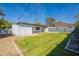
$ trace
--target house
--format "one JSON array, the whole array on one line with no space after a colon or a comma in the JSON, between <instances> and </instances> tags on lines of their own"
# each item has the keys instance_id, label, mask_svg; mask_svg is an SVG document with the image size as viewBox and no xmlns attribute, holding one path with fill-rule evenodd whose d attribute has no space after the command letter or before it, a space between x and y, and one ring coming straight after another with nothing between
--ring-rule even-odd
<instances>
[{"instance_id":1,"label":"house","mask_svg":"<svg viewBox=\"0 0 79 59\"><path fill-rule=\"evenodd\" d=\"M51 27L44 25L30 24L32 23L17 22L19 23L13 24L11 30L12 28L11 32L12 30L12 35L20 35L21 36L26 35L30 35L34 33L45 32L72 32L74 30L74 26L72 26L69 24L64 23L60 22L56 24L58 25L55 27Z\"/></svg>"},{"instance_id":2,"label":"house","mask_svg":"<svg viewBox=\"0 0 79 59\"><path fill-rule=\"evenodd\" d=\"M75 29L74 24L66 23L59 21L61 22L56 22L56 26L54 27L47 27L47 31L54 32L71 32Z\"/></svg>"},{"instance_id":3,"label":"house","mask_svg":"<svg viewBox=\"0 0 79 59\"><path fill-rule=\"evenodd\" d=\"M66 23L60 21L56 23L56 27L65 27L70 28L74 27L74 24Z\"/></svg>"},{"instance_id":4,"label":"house","mask_svg":"<svg viewBox=\"0 0 79 59\"><path fill-rule=\"evenodd\" d=\"M27 23L18 22L20 23L13 24L12 27L12 35L30 35L34 33L43 32L46 30L44 29L48 27L44 25L39 25Z\"/></svg>"}]
</instances>

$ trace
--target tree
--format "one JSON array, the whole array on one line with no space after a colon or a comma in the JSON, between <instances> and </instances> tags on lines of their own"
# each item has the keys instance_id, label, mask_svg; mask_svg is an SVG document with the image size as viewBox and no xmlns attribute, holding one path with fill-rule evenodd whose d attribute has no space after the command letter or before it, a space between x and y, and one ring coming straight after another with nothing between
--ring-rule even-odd
<instances>
[{"instance_id":1,"label":"tree","mask_svg":"<svg viewBox=\"0 0 79 59\"><path fill-rule=\"evenodd\" d=\"M79 21L76 21L75 26L78 27L79 27Z\"/></svg>"},{"instance_id":2,"label":"tree","mask_svg":"<svg viewBox=\"0 0 79 59\"><path fill-rule=\"evenodd\" d=\"M0 29L4 30L5 29L9 29L11 26L11 22L8 21L3 18L1 18L0 21Z\"/></svg>"},{"instance_id":3,"label":"tree","mask_svg":"<svg viewBox=\"0 0 79 59\"><path fill-rule=\"evenodd\" d=\"M35 23L36 25L40 25L40 21L37 19L36 18Z\"/></svg>"},{"instance_id":4,"label":"tree","mask_svg":"<svg viewBox=\"0 0 79 59\"><path fill-rule=\"evenodd\" d=\"M56 24L56 20L53 18L46 18L46 25L49 26L55 26Z\"/></svg>"},{"instance_id":5,"label":"tree","mask_svg":"<svg viewBox=\"0 0 79 59\"><path fill-rule=\"evenodd\" d=\"M2 9L0 9L0 16L2 16L2 17L6 15L4 14Z\"/></svg>"},{"instance_id":6,"label":"tree","mask_svg":"<svg viewBox=\"0 0 79 59\"><path fill-rule=\"evenodd\" d=\"M76 27L79 27L79 13L75 16L77 21L75 23Z\"/></svg>"},{"instance_id":7,"label":"tree","mask_svg":"<svg viewBox=\"0 0 79 59\"><path fill-rule=\"evenodd\" d=\"M1 30L5 29L9 29L11 26L11 22L10 22L6 20L5 19L4 17L5 15L2 9L0 9L0 29L3 29Z\"/></svg>"}]
</instances>

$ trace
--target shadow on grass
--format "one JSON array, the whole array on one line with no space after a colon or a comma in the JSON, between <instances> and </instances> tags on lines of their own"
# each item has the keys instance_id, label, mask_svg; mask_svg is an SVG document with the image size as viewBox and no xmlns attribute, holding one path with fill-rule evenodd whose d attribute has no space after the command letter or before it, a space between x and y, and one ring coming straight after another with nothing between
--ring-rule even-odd
<instances>
[{"instance_id":1,"label":"shadow on grass","mask_svg":"<svg viewBox=\"0 0 79 59\"><path fill-rule=\"evenodd\" d=\"M48 56L78 56L79 54L75 53L65 49L66 46L71 34L68 34L68 35L61 43L57 45L55 49L54 49L50 52L49 52Z\"/></svg>"}]
</instances>

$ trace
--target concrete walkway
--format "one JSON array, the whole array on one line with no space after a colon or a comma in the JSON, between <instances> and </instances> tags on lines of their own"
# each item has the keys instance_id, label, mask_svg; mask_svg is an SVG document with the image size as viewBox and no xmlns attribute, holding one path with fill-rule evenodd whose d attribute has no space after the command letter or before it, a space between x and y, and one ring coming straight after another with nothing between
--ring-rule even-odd
<instances>
[{"instance_id":1,"label":"concrete walkway","mask_svg":"<svg viewBox=\"0 0 79 59\"><path fill-rule=\"evenodd\" d=\"M15 43L13 40L16 39L20 38L18 37L12 36L10 37L0 38L0 56L16 56L20 55L21 52L20 52Z\"/></svg>"}]
</instances>

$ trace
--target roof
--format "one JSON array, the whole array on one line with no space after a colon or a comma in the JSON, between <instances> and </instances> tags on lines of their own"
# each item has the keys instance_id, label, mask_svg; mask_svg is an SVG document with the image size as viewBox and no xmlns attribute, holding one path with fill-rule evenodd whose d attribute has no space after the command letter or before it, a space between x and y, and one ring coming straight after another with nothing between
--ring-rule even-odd
<instances>
[{"instance_id":1,"label":"roof","mask_svg":"<svg viewBox=\"0 0 79 59\"><path fill-rule=\"evenodd\" d=\"M33 24L25 22L19 22L15 24L20 25L30 25L41 26L47 27L48 26L44 25L39 24L41 25L35 24Z\"/></svg>"},{"instance_id":2,"label":"roof","mask_svg":"<svg viewBox=\"0 0 79 59\"><path fill-rule=\"evenodd\" d=\"M67 23L61 22L57 22L56 25L56 27L73 27L74 25L75 24Z\"/></svg>"}]
</instances>

